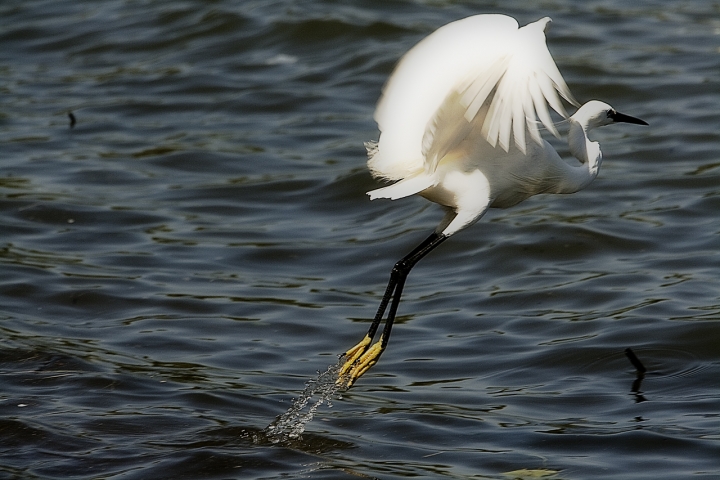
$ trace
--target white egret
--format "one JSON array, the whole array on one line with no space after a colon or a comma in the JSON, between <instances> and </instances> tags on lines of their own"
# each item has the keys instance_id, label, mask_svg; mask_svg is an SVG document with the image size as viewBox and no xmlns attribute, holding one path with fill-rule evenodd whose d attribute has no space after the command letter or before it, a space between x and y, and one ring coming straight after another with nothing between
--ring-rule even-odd
<instances>
[{"instance_id":1,"label":"white egret","mask_svg":"<svg viewBox=\"0 0 720 480\"><path fill-rule=\"evenodd\" d=\"M417 194L442 206L446 211L445 216L431 235L395 265L375 318L363 340L346 352L338 383L348 388L376 362L386 347L408 273L418 261L452 235L478 221L490 207L507 208L540 193L573 193L587 187L597 175L603 158L598 143L588 140L588 133L594 128L618 122L648 125L642 120L619 113L605 103L590 100L568 118L558 95L578 107L547 48L544 31L551 19L545 18L520 28L515 19L502 15L477 15L443 26L415 46L403 57L388 81L375 113L380 132L379 142L367 144L369 169L375 177L396 183L368 192L371 199L382 198L397 199ZM579 162L566 163L540 134L539 123L559 137L548 110L547 105L568 120L568 149ZM370 346L389 304L389 310L380 339Z\"/></svg>"}]
</instances>

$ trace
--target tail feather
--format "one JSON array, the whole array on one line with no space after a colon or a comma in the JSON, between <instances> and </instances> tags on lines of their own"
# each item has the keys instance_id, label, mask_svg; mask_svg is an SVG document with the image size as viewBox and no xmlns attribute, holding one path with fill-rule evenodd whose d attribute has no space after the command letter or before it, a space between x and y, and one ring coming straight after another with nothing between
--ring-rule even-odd
<instances>
[{"instance_id":1,"label":"tail feather","mask_svg":"<svg viewBox=\"0 0 720 480\"><path fill-rule=\"evenodd\" d=\"M422 191L435 185L435 181L431 176L421 173L421 174L403 179L394 184L381 188L367 192L371 200L378 198L388 198L393 200L413 195Z\"/></svg>"}]
</instances>

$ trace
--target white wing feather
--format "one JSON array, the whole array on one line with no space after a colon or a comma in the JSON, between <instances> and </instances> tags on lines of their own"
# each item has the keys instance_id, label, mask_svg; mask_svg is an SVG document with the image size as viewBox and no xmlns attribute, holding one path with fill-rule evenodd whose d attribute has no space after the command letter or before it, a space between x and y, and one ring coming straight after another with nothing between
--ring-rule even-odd
<instances>
[{"instance_id":1,"label":"white wing feather","mask_svg":"<svg viewBox=\"0 0 720 480\"><path fill-rule=\"evenodd\" d=\"M482 134L492 146L500 145L507 152L512 138L522 152L526 151L526 130L535 142L543 142L537 124L539 119L552 134L558 135L548 111L547 104L563 117L567 116L557 93L573 104L577 105L547 49L544 30L550 19L545 18L521 28L514 19L501 15L479 15L454 22L442 27L413 47L403 58L387 83L375 114L381 133L377 148L367 163L374 175L391 180L433 172L439 160L481 124Z\"/></svg>"}]
</instances>

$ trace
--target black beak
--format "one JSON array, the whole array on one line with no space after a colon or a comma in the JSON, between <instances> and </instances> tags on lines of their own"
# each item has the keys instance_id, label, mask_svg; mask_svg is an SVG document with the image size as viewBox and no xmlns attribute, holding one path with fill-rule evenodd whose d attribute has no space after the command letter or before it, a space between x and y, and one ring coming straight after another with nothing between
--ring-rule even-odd
<instances>
[{"instance_id":1,"label":"black beak","mask_svg":"<svg viewBox=\"0 0 720 480\"><path fill-rule=\"evenodd\" d=\"M614 110L608 113L608 117L612 119L615 122L621 122L642 125L650 125L646 122L638 118L618 112L614 111Z\"/></svg>"}]
</instances>

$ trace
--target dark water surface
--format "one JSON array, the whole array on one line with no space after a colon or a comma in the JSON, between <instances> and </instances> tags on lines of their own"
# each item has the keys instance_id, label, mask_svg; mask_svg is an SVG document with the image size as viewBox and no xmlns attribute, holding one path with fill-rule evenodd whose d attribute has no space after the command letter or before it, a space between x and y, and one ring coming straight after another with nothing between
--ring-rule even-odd
<instances>
[{"instance_id":1,"label":"dark water surface","mask_svg":"<svg viewBox=\"0 0 720 480\"><path fill-rule=\"evenodd\" d=\"M631 479L720 478L720 3L713 1L390 2L386 1L118 1L72 2L13 0L0 4L0 478L154 479L401 478L494 478ZM609 127L596 133L606 157L598 180L574 196L538 196L510 210L490 212L481 222L447 242L419 265L410 277L391 344L378 365L330 407L323 406L300 439L276 444L262 440L261 431L290 405L306 383L364 335L394 262L433 229L441 210L420 198L369 202L364 193L378 185L366 171L363 142L378 136L372 115L382 84L403 52L438 26L473 13L511 14L523 24L551 15L548 44L573 93L582 102L596 98L650 122L651 127ZM649 370L641 380L623 352L631 346Z\"/></svg>"}]
</instances>

